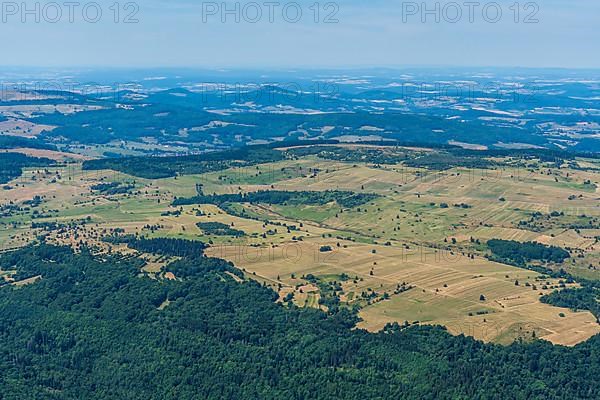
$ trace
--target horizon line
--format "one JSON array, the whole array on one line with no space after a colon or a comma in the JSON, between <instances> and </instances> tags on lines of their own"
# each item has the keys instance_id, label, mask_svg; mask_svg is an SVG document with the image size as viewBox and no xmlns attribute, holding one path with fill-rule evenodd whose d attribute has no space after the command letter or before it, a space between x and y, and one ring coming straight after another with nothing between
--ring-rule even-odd
<instances>
[{"instance_id":1,"label":"horizon line","mask_svg":"<svg viewBox=\"0 0 600 400\"><path fill-rule=\"evenodd\" d=\"M193 70L221 71L225 72L230 71L291 71L295 70L304 71L329 70L333 71L356 70L391 70L414 69L470 69L523 70L550 70L581 71L600 71L600 66L595 67L587 66L575 67L551 66L537 67L539 66L471 65L420 64L388 65L350 65L346 66L338 65L308 66L309 65L293 66L276 65L254 66L220 66L216 65L212 66L204 65L168 65L164 66L156 65L152 66L116 65L74 65L70 66L64 65L4 65L0 64L0 70L7 69L19 69L80 70L86 69L97 70L184 70L195 71Z\"/></svg>"}]
</instances>

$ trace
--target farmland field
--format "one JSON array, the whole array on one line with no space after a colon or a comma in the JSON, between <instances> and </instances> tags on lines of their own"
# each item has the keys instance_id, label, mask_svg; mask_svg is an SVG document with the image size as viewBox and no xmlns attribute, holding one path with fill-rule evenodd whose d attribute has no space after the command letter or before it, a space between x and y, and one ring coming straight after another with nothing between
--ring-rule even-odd
<instances>
[{"instance_id":1,"label":"farmland field","mask_svg":"<svg viewBox=\"0 0 600 400\"><path fill-rule=\"evenodd\" d=\"M267 285L278 291L282 303L331 311L336 307L353 309L361 319L357 327L375 332L392 323L416 325L444 325L451 334L464 334L484 341L508 344L516 340L544 339L553 343L572 346L600 333L600 326L591 311L557 307L541 301L542 296L561 290L581 287L577 279L600 280L600 174L588 166L594 161L548 162L533 156L523 160L507 157L485 158L496 163L490 168L471 168L456 166L437 170L398 162L391 164L333 159L309 154L271 162L204 173L149 179L111 170L85 170L78 159L52 167L26 169L23 174L0 190L0 203L3 215L0 227L2 250L20 247L42 237L46 241L74 246L93 245L102 251L115 250L103 239L124 234L141 237L190 239L208 243L207 255L232 261L247 277ZM562 262L532 261L529 266L495 260L486 244L491 239L537 243L566 250L570 256ZM358 200L350 205L340 204L341 200L307 203L294 200L293 193L300 197L308 192L355 194ZM286 201L220 201L218 197L257 192L292 193ZM438 150L363 146L388 156L398 153L429 154ZM140 253L147 259L146 272L160 275L165 262ZM238 235L212 234L200 224L217 223ZM174 206L175 199L192 198L200 194L211 201ZM553 276L561 270L576 279Z\"/></svg>"}]
</instances>

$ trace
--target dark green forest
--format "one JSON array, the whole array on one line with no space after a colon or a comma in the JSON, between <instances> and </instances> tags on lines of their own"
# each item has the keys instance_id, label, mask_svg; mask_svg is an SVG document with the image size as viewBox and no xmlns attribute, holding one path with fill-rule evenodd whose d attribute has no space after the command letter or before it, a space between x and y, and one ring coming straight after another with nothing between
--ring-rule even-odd
<instances>
[{"instance_id":1,"label":"dark green forest","mask_svg":"<svg viewBox=\"0 0 600 400\"><path fill-rule=\"evenodd\" d=\"M225 236L242 237L246 235L244 231L236 229L226 224L218 222L201 222L196 224L198 228L208 235Z\"/></svg>"},{"instance_id":2,"label":"dark green forest","mask_svg":"<svg viewBox=\"0 0 600 400\"><path fill-rule=\"evenodd\" d=\"M40 140L6 135L0 135L0 149L28 148L39 149L56 150L56 147L53 145L47 144ZM3 117L0 116L0 123Z\"/></svg>"},{"instance_id":3,"label":"dark green forest","mask_svg":"<svg viewBox=\"0 0 600 400\"><path fill-rule=\"evenodd\" d=\"M284 155L281 151L259 146L250 146L239 149L235 149L198 155L162 157L131 157L98 159L85 161L83 165L83 170L96 170L109 169L140 177L151 179L174 177L178 175L200 174L210 172L218 171L234 167L245 167L258 164L278 161L284 159Z\"/></svg>"},{"instance_id":4,"label":"dark green forest","mask_svg":"<svg viewBox=\"0 0 600 400\"><path fill-rule=\"evenodd\" d=\"M184 239L160 238L153 238L137 237L134 235L115 235L104 239L106 242L116 244L127 244L128 247L142 252L157 254L168 256L185 257L195 257L202 254L206 246L202 242Z\"/></svg>"},{"instance_id":5,"label":"dark green forest","mask_svg":"<svg viewBox=\"0 0 600 400\"><path fill-rule=\"evenodd\" d=\"M0 184L6 183L22 175L22 169L28 167L45 167L53 165L55 161L45 158L30 157L19 153L0 153Z\"/></svg>"},{"instance_id":6,"label":"dark green forest","mask_svg":"<svg viewBox=\"0 0 600 400\"><path fill-rule=\"evenodd\" d=\"M378 195L367 193L355 193L347 191L285 191L269 190L246 193L215 195L200 195L189 198L178 198L174 200L173 206L178 206L198 204L210 204L221 205L227 203L258 203L284 205L324 205L336 201L341 207L352 208L367 203L379 197Z\"/></svg>"},{"instance_id":7,"label":"dark green forest","mask_svg":"<svg viewBox=\"0 0 600 400\"><path fill-rule=\"evenodd\" d=\"M488 247L496 257L510 264L513 263L519 265L535 260L537 261L561 263L570 257L569 252L559 247L546 245L534 242L523 242L493 239L487 242Z\"/></svg>"},{"instance_id":8,"label":"dark green forest","mask_svg":"<svg viewBox=\"0 0 600 400\"><path fill-rule=\"evenodd\" d=\"M464 154L455 155L450 153L440 152L426 155L405 161L406 166L417 168L424 168L432 170L438 170L442 171L458 167L474 169L486 169L499 165L482 157L486 154L474 154L469 156Z\"/></svg>"},{"instance_id":9,"label":"dark green forest","mask_svg":"<svg viewBox=\"0 0 600 400\"><path fill-rule=\"evenodd\" d=\"M108 182L106 183L101 183L91 186L90 189L97 192L101 194L110 196L113 195L126 194L136 187L130 184L124 184L117 182Z\"/></svg>"},{"instance_id":10,"label":"dark green forest","mask_svg":"<svg viewBox=\"0 0 600 400\"><path fill-rule=\"evenodd\" d=\"M227 262L196 255L170 264L167 269L178 277L177 281L154 280L139 274L142 261L114 254L95 257L85 247L80 254L73 254L69 248L38 245L0 256L0 270L16 271L19 279L42 275L37 283L20 288L6 285L0 288L0 398L8 400L37 399L179 399L585 399L600 397L600 336L573 348L566 348L539 341L508 346L487 345L465 337L452 337L441 328L389 326L378 335L352 329L357 317L345 309L331 316L313 309L298 309L275 304L277 294L255 282L237 283L228 273L241 277L241 273Z\"/></svg>"}]
</instances>

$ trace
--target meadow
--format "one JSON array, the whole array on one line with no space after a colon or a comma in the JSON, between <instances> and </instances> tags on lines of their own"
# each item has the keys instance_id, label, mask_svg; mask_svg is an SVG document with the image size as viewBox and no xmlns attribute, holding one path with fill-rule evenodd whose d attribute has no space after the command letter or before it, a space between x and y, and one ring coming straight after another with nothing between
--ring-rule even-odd
<instances>
[{"instance_id":1,"label":"meadow","mask_svg":"<svg viewBox=\"0 0 600 400\"><path fill-rule=\"evenodd\" d=\"M23 174L0 190L0 204L3 208L0 239L2 249L20 247L43 235L50 242L74 245L91 244L107 251L111 247L102 239L117 234L200 240L209 244L206 254L232 261L247 277L276 289L282 303L327 310L339 306L356 310L362 320L357 327L376 332L392 322L444 326L453 334L465 334L481 340L507 344L517 339L530 340L541 338L557 344L575 345L600 332L600 326L592 313L543 304L539 298L556 290L580 287L543 273L491 261L485 243L491 239L532 241L567 249L572 257L559 265L543 265L584 279L600 279L599 173L588 167L592 161L582 159L558 165L533 158L524 162L506 157L493 160L501 165L485 169L458 167L436 170L404 165L334 160L308 155L275 162L194 175L181 175L160 179L145 179L110 170L85 171L78 161L46 169L26 169ZM357 207L345 208L334 202L323 205L245 203L220 207L209 203L172 207L175 198L189 198L199 194L227 194L255 192L259 190L300 191L342 190L379 196ZM199 228L199 223L222 223L245 236L212 235ZM130 186L126 193L110 195L93 189L100 183L112 183ZM142 254L148 261L145 271L160 275L165 261ZM70 224L68 228L55 230L31 229L32 222ZM38 195L40 204L27 205Z\"/></svg>"}]
</instances>

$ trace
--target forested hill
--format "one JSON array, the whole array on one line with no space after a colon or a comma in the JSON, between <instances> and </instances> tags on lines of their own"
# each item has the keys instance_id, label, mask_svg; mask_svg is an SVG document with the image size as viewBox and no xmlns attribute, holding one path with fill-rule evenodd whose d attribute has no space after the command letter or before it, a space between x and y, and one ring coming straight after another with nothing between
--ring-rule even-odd
<instances>
[{"instance_id":1,"label":"forested hill","mask_svg":"<svg viewBox=\"0 0 600 400\"><path fill-rule=\"evenodd\" d=\"M387 333L373 334L351 329L356 317L344 311L329 317L318 310L287 308L275 303L276 294L254 282L238 283L229 274L240 274L226 261L196 256L178 261L166 268L177 276L178 281L161 281L139 276L140 260L113 255L96 258L87 252L75 256L69 249L40 245L0 256L0 271L17 271L15 279L42 276L37 283L18 288L5 284L0 289L0 397L7 400L40 399L178 399L525 399L591 399L600 397L600 336L573 348L558 347L544 342L508 346L486 345L464 337L452 337L440 328L422 327L388 329Z\"/></svg>"}]
</instances>

